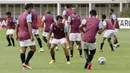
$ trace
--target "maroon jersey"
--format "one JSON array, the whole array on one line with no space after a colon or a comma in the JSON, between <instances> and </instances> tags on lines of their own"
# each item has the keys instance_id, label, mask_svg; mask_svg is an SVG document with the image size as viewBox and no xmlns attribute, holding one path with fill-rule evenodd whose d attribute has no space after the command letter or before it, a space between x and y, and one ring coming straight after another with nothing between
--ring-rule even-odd
<instances>
[{"instance_id":1,"label":"maroon jersey","mask_svg":"<svg viewBox=\"0 0 130 73\"><path fill-rule=\"evenodd\" d=\"M38 29L38 23L37 12L33 9L31 13L32 13L32 29Z\"/></svg>"},{"instance_id":2,"label":"maroon jersey","mask_svg":"<svg viewBox=\"0 0 130 73\"><path fill-rule=\"evenodd\" d=\"M26 12L22 14L21 14L18 19L18 26L19 24L18 32L19 30L18 34L20 41L31 39L31 38L28 27L26 19L27 13Z\"/></svg>"},{"instance_id":3,"label":"maroon jersey","mask_svg":"<svg viewBox=\"0 0 130 73\"><path fill-rule=\"evenodd\" d=\"M107 30L114 30L114 28L111 22L107 20L105 20L106 24L107 24L106 27Z\"/></svg>"},{"instance_id":4,"label":"maroon jersey","mask_svg":"<svg viewBox=\"0 0 130 73\"><path fill-rule=\"evenodd\" d=\"M50 30L50 26L54 21L54 17L51 15L47 15L49 14L45 15L45 19L47 19L43 22L45 22L45 32L49 32Z\"/></svg>"},{"instance_id":5,"label":"maroon jersey","mask_svg":"<svg viewBox=\"0 0 130 73\"><path fill-rule=\"evenodd\" d=\"M68 18L72 13L72 11L71 10L67 8L66 11L66 15L65 16L67 20Z\"/></svg>"},{"instance_id":6,"label":"maroon jersey","mask_svg":"<svg viewBox=\"0 0 130 73\"><path fill-rule=\"evenodd\" d=\"M95 43L96 39L96 35L99 29L99 25L100 21L98 18L88 18L86 19L85 32L82 37L83 42L91 43Z\"/></svg>"},{"instance_id":7,"label":"maroon jersey","mask_svg":"<svg viewBox=\"0 0 130 73\"><path fill-rule=\"evenodd\" d=\"M119 23L117 19L117 17L114 13L111 15L111 21L114 26L114 21L117 21L116 22L116 26L115 24L114 28L119 29L120 27L119 28ZM114 20L113 21L112 15L115 15L116 17L116 19Z\"/></svg>"},{"instance_id":8,"label":"maroon jersey","mask_svg":"<svg viewBox=\"0 0 130 73\"><path fill-rule=\"evenodd\" d=\"M12 16L11 18L7 18L7 29L15 29L15 23L13 21L14 18Z\"/></svg>"},{"instance_id":9,"label":"maroon jersey","mask_svg":"<svg viewBox=\"0 0 130 73\"><path fill-rule=\"evenodd\" d=\"M58 25L54 22L51 26L51 29L49 29L53 32L55 40L56 39L60 39L65 37L65 29L64 31L65 25L63 24L60 25L62 26L56 26Z\"/></svg>"},{"instance_id":10,"label":"maroon jersey","mask_svg":"<svg viewBox=\"0 0 130 73\"><path fill-rule=\"evenodd\" d=\"M81 23L81 16L79 14L73 15L74 14L70 15L71 21L70 23L71 27L70 33L80 33L80 31L79 27Z\"/></svg>"}]
</instances>

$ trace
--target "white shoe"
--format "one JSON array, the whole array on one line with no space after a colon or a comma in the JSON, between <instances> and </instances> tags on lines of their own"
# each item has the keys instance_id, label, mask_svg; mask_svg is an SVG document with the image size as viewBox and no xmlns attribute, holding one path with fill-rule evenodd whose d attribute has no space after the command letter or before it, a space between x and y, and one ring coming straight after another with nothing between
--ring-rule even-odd
<instances>
[{"instance_id":1,"label":"white shoe","mask_svg":"<svg viewBox=\"0 0 130 73\"><path fill-rule=\"evenodd\" d=\"M44 52L44 49L42 48L40 48L39 52Z\"/></svg>"},{"instance_id":2,"label":"white shoe","mask_svg":"<svg viewBox=\"0 0 130 73\"><path fill-rule=\"evenodd\" d=\"M57 50L55 51L59 51L59 48L58 47L54 48Z\"/></svg>"},{"instance_id":3,"label":"white shoe","mask_svg":"<svg viewBox=\"0 0 130 73\"><path fill-rule=\"evenodd\" d=\"M23 66L24 68L22 69L32 69L29 64L23 64Z\"/></svg>"}]
</instances>

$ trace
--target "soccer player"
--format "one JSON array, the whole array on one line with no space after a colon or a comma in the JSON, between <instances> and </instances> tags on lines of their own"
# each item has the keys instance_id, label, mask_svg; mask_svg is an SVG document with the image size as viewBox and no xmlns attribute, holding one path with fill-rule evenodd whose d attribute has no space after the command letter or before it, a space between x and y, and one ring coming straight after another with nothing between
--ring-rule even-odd
<instances>
[{"instance_id":1,"label":"soccer player","mask_svg":"<svg viewBox=\"0 0 130 73\"><path fill-rule=\"evenodd\" d=\"M52 16L50 11L48 9L46 12L46 16L45 14L42 19L43 24L42 22L43 34L43 39L46 44L47 42L47 38L48 34L50 31L50 25L55 22L54 17ZM56 47L57 52L58 51L58 47Z\"/></svg>"},{"instance_id":2,"label":"soccer player","mask_svg":"<svg viewBox=\"0 0 130 73\"><path fill-rule=\"evenodd\" d=\"M91 70L91 62L96 52L96 36L97 32L101 30L102 26L102 24L100 24L100 21L97 17L96 19L97 12L95 10L91 10L90 13L91 17L89 18L84 19L81 24L80 27L81 32L83 33L82 38L82 42L83 40L82 46L84 49L85 56L86 60L87 60L85 65L84 68L85 69ZM85 27L85 32L83 28ZM90 50L90 54L89 52Z\"/></svg>"},{"instance_id":3,"label":"soccer player","mask_svg":"<svg viewBox=\"0 0 130 73\"><path fill-rule=\"evenodd\" d=\"M81 35L79 27L81 23L82 19L82 17L76 12L76 8L74 6L72 9L72 16L71 14L68 18L68 26L69 30L68 28L69 32L69 35L70 45L69 49L70 47L70 53L72 58L73 56L74 43L75 41L78 46L79 53L81 58L82 57L82 53L81 42Z\"/></svg>"},{"instance_id":4,"label":"soccer player","mask_svg":"<svg viewBox=\"0 0 130 73\"><path fill-rule=\"evenodd\" d=\"M67 5L66 4L65 9L62 14L62 15L64 19L63 20L63 24L64 22L66 26L68 26L67 23L68 17L72 14L72 10L71 10L69 5Z\"/></svg>"},{"instance_id":5,"label":"soccer player","mask_svg":"<svg viewBox=\"0 0 130 73\"><path fill-rule=\"evenodd\" d=\"M102 51L104 43L104 42L107 38L109 44L111 48L111 51L114 52L113 46L111 40L111 39L114 35L115 31L113 26L111 22L110 21L106 19L106 15L102 15L102 18L101 23L105 26L103 27L101 32L98 32L101 34L105 29L106 31L105 32L101 43L99 52L103 52L103 49Z\"/></svg>"},{"instance_id":6,"label":"soccer player","mask_svg":"<svg viewBox=\"0 0 130 73\"><path fill-rule=\"evenodd\" d=\"M31 25L32 21L32 17L31 10L32 10L30 4L26 4L25 6L25 10L27 10L19 16L18 20L18 24L16 30L16 39L19 40L21 49L20 48L21 54L20 55L23 67L23 69L27 68L28 69L32 69L29 64L30 59L31 59L34 54L36 50L35 42L33 37L32 30L32 25L31 27L32 23ZM30 47L30 52L29 50L26 60L25 58L26 48L29 47Z\"/></svg>"},{"instance_id":7,"label":"soccer player","mask_svg":"<svg viewBox=\"0 0 130 73\"><path fill-rule=\"evenodd\" d=\"M36 38L40 47L39 53L40 52L44 52L44 49L42 47L42 42L39 36L38 24L38 20L37 13L33 8L33 4L31 3L30 2L31 9L32 7L32 13L31 11L32 15L32 32L33 34Z\"/></svg>"},{"instance_id":8,"label":"soccer player","mask_svg":"<svg viewBox=\"0 0 130 73\"><path fill-rule=\"evenodd\" d=\"M116 48L120 46L118 42L118 40L116 36L117 31L118 33L119 26L116 14L114 13L114 9L110 9L110 18L113 25L115 29L115 35L113 36L114 44L114 48Z\"/></svg>"},{"instance_id":9,"label":"soccer player","mask_svg":"<svg viewBox=\"0 0 130 73\"><path fill-rule=\"evenodd\" d=\"M8 42L8 46L12 46L11 45L15 46L14 38L13 37L15 30L16 19L13 17L11 17L11 12L9 10L7 13L6 11L7 19L7 27L6 38ZM11 43L12 40L12 45Z\"/></svg>"},{"instance_id":10,"label":"soccer player","mask_svg":"<svg viewBox=\"0 0 130 73\"><path fill-rule=\"evenodd\" d=\"M49 42L52 32L54 34L54 38L52 39L51 44L50 52L52 59L50 62L50 64L53 64L55 61L55 55L54 48L59 44L61 44L65 54L67 60L67 64L70 64L70 60L68 51L66 46L67 44L67 39L69 41L68 33L67 32L67 27L66 29L65 24L62 23L63 18L61 17L63 16L58 15L57 17L56 15L56 20L57 22L52 23L50 29L50 31L48 37L48 44L49 46Z\"/></svg>"}]
</instances>

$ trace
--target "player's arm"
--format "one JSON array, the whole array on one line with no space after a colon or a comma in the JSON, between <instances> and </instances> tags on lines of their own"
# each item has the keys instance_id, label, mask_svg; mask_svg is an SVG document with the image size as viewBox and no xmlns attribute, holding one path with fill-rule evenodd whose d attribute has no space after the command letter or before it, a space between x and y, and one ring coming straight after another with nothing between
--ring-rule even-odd
<instances>
[{"instance_id":1,"label":"player's arm","mask_svg":"<svg viewBox=\"0 0 130 73\"><path fill-rule=\"evenodd\" d=\"M70 44L69 36L68 31L66 26L64 26L64 32L66 36L66 38L69 44Z\"/></svg>"},{"instance_id":2,"label":"player's arm","mask_svg":"<svg viewBox=\"0 0 130 73\"><path fill-rule=\"evenodd\" d=\"M64 24L67 18L64 16L66 15L66 11L64 10L62 14L63 20L63 22Z\"/></svg>"},{"instance_id":3,"label":"player's arm","mask_svg":"<svg viewBox=\"0 0 130 73\"><path fill-rule=\"evenodd\" d=\"M42 30L40 31L43 31L44 30L44 26L46 19L44 15L42 18Z\"/></svg>"},{"instance_id":4,"label":"player's arm","mask_svg":"<svg viewBox=\"0 0 130 73\"><path fill-rule=\"evenodd\" d=\"M107 26L105 21L100 21L98 26L99 28L98 34L100 34L101 36L102 32L106 29L106 25Z\"/></svg>"},{"instance_id":5,"label":"player's arm","mask_svg":"<svg viewBox=\"0 0 130 73\"><path fill-rule=\"evenodd\" d=\"M68 35L70 33L71 27L70 22L71 24L71 17L69 15L68 19L68 23L67 21L68 27Z\"/></svg>"},{"instance_id":6,"label":"player's arm","mask_svg":"<svg viewBox=\"0 0 130 73\"><path fill-rule=\"evenodd\" d=\"M50 30L50 31L47 38L47 42L49 45L49 41L51 37L53 30L53 25L51 23Z\"/></svg>"},{"instance_id":7,"label":"player's arm","mask_svg":"<svg viewBox=\"0 0 130 73\"><path fill-rule=\"evenodd\" d=\"M84 33L83 27L86 25L87 21L84 19L81 23L80 27L79 25L80 31L82 33Z\"/></svg>"},{"instance_id":8,"label":"player's arm","mask_svg":"<svg viewBox=\"0 0 130 73\"><path fill-rule=\"evenodd\" d=\"M19 27L19 24L17 24L16 27L16 40L18 40L19 36L18 38L19 29L18 31Z\"/></svg>"},{"instance_id":9,"label":"player's arm","mask_svg":"<svg viewBox=\"0 0 130 73\"><path fill-rule=\"evenodd\" d=\"M31 27L32 23L31 25L32 21L32 14L28 14L26 18L27 23L29 32L30 35L32 40L34 40L32 32L32 25Z\"/></svg>"},{"instance_id":10,"label":"player's arm","mask_svg":"<svg viewBox=\"0 0 130 73\"><path fill-rule=\"evenodd\" d=\"M114 20L114 28L116 26L117 20L115 19L117 19L116 15L112 15L112 19Z\"/></svg>"}]
</instances>

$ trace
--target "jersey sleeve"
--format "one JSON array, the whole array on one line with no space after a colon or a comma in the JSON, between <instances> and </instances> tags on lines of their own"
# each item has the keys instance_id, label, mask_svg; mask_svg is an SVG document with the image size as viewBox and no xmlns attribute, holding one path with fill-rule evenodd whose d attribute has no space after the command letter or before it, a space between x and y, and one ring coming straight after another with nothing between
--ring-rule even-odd
<instances>
[{"instance_id":1,"label":"jersey sleeve","mask_svg":"<svg viewBox=\"0 0 130 73\"><path fill-rule=\"evenodd\" d=\"M66 11L64 10L62 14L62 16L65 16L66 15Z\"/></svg>"},{"instance_id":2,"label":"jersey sleeve","mask_svg":"<svg viewBox=\"0 0 130 73\"><path fill-rule=\"evenodd\" d=\"M82 22L83 25L86 25L87 22L86 19L83 19Z\"/></svg>"},{"instance_id":3,"label":"jersey sleeve","mask_svg":"<svg viewBox=\"0 0 130 73\"><path fill-rule=\"evenodd\" d=\"M112 19L115 20L116 20L116 15L114 14L112 14Z\"/></svg>"},{"instance_id":4,"label":"jersey sleeve","mask_svg":"<svg viewBox=\"0 0 130 73\"><path fill-rule=\"evenodd\" d=\"M102 21L104 22L102 24L106 26L107 25L106 21Z\"/></svg>"},{"instance_id":5,"label":"jersey sleeve","mask_svg":"<svg viewBox=\"0 0 130 73\"><path fill-rule=\"evenodd\" d=\"M69 24L71 21L71 17L69 15L68 20Z\"/></svg>"},{"instance_id":6,"label":"jersey sleeve","mask_svg":"<svg viewBox=\"0 0 130 73\"><path fill-rule=\"evenodd\" d=\"M53 24L51 24L50 29L50 31L53 31Z\"/></svg>"},{"instance_id":7,"label":"jersey sleeve","mask_svg":"<svg viewBox=\"0 0 130 73\"><path fill-rule=\"evenodd\" d=\"M32 20L32 14L28 14L26 18L27 23L30 22L31 24Z\"/></svg>"},{"instance_id":8,"label":"jersey sleeve","mask_svg":"<svg viewBox=\"0 0 130 73\"><path fill-rule=\"evenodd\" d=\"M103 29L103 23L104 22L100 21L98 26L100 30L102 27Z\"/></svg>"},{"instance_id":9,"label":"jersey sleeve","mask_svg":"<svg viewBox=\"0 0 130 73\"><path fill-rule=\"evenodd\" d=\"M45 16L43 16L42 19L43 23L46 19Z\"/></svg>"},{"instance_id":10,"label":"jersey sleeve","mask_svg":"<svg viewBox=\"0 0 130 73\"><path fill-rule=\"evenodd\" d=\"M82 16L80 16L80 20L82 23Z\"/></svg>"},{"instance_id":11,"label":"jersey sleeve","mask_svg":"<svg viewBox=\"0 0 130 73\"><path fill-rule=\"evenodd\" d=\"M67 33L68 31L66 26L64 26L64 33Z\"/></svg>"},{"instance_id":12,"label":"jersey sleeve","mask_svg":"<svg viewBox=\"0 0 130 73\"><path fill-rule=\"evenodd\" d=\"M13 19L13 23L17 24L17 21L14 17Z\"/></svg>"}]
</instances>

